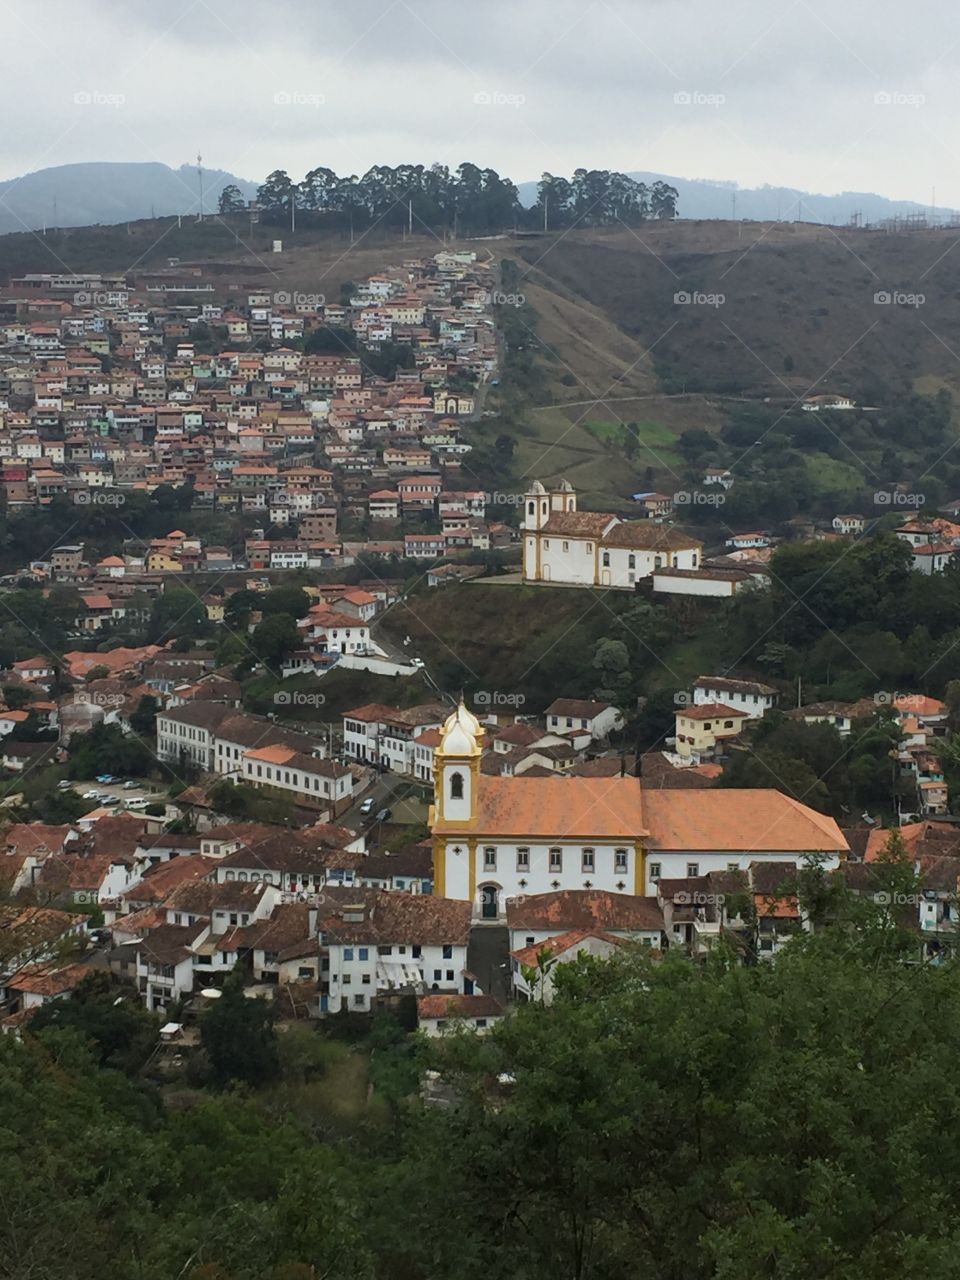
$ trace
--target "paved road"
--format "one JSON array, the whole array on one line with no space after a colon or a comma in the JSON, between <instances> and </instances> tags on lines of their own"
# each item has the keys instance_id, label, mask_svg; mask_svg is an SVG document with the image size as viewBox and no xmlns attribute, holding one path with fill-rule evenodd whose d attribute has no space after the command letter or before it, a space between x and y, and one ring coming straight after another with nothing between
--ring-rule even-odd
<instances>
[{"instance_id":1,"label":"paved road","mask_svg":"<svg viewBox=\"0 0 960 1280\"><path fill-rule=\"evenodd\" d=\"M337 820L347 826L359 831L366 831L370 840L376 840L379 826L373 820L377 812L386 807L392 810L391 822L400 825L420 823L426 821L426 804L415 796L396 798L397 789L403 785L409 785L411 779L387 771L378 777L374 784L359 796L358 801ZM373 798L372 812L367 816L360 812L361 804L369 798Z\"/></svg>"}]
</instances>

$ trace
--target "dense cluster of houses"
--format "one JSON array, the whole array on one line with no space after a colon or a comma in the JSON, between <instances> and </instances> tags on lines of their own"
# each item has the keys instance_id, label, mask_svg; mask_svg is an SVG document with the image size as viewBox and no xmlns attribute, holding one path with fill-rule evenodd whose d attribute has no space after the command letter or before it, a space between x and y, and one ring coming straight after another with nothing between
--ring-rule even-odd
<instances>
[{"instance_id":1,"label":"dense cluster of houses","mask_svg":"<svg viewBox=\"0 0 960 1280\"><path fill-rule=\"evenodd\" d=\"M812 927L801 905L797 874L810 858L857 893L878 893L875 868L890 833L863 827L841 830L833 820L777 791L718 789L698 747L629 759L610 749L609 738L623 725L619 711L607 703L558 698L538 720L438 705L398 709L372 704L344 713L342 765L318 738L241 711L226 674L204 667L198 656L154 648L127 656L125 672L83 685L92 706L124 719L131 701L106 702L107 688L153 689L158 696L157 750L161 760L195 769L200 781L175 797L175 812L196 819L175 834L163 816L95 809L72 824L11 823L0 836L4 947L0 956L0 1026L17 1033L38 1007L69 995L88 972L92 939L112 973L136 988L148 1008L178 1016L185 1003L215 1001L225 977L240 967L254 993L279 1000L292 1018L363 1014L404 993L416 995L420 1027L430 1036L464 1025L483 1033L508 1013L511 1000L552 1000L559 967L584 955L606 957L631 944L658 954L672 946L702 957L722 938L752 957L774 956L798 931ZM931 880L913 907L919 946L935 951L955 928L960 839L953 824L922 818L901 832L910 856ZM407 774L432 789L428 839L403 844L394 852L368 844L371 832L353 806L377 770ZM774 707L777 693L767 685L715 676L701 678L677 712L678 724L703 726L709 716L754 721ZM236 781L294 801L293 826L231 820L203 798L212 786ZM930 699L896 696L889 703L905 735L900 767L923 769L930 742L946 729L946 708ZM849 731L864 709L810 706L792 713ZM494 925L506 938L503 965L478 962L477 932ZM35 660L12 678L43 691L50 678ZM52 700L52 712L68 722L68 705Z\"/></svg>"},{"instance_id":2,"label":"dense cluster of houses","mask_svg":"<svg viewBox=\"0 0 960 1280\"><path fill-rule=\"evenodd\" d=\"M402 555L432 559L509 539L509 532L485 522L485 497L464 468L463 422L479 412L484 388L496 372L497 350L491 306L496 276L473 252L442 251L354 284L343 301L250 288L240 302L216 302L213 287L182 267L126 277L37 274L14 279L0 296L0 486L8 511L47 506L59 496L80 505L122 503L129 492L190 485L192 508L251 514L288 538L249 537L243 547L205 546L185 534L178 545L131 543L124 554L98 566L107 577L238 568L328 568L349 562L356 545L344 544L340 530L345 519L356 523L366 542ZM373 374L368 362L386 349L400 353L388 377ZM62 573L54 557L26 567L37 575Z\"/></svg>"},{"instance_id":3,"label":"dense cluster of houses","mask_svg":"<svg viewBox=\"0 0 960 1280\"><path fill-rule=\"evenodd\" d=\"M942 751L948 732L948 708L942 701L922 694L884 692L850 703L834 701L805 704L786 711L787 717L809 724L828 724L844 738L855 732L858 722L873 722L879 713L888 713L902 734L896 763L904 807L923 817L947 814L950 806L944 773ZM720 774L719 762L738 747L745 731L779 703L779 691L760 682L715 676L702 676L693 685L691 693L678 696L671 756L676 766L693 766Z\"/></svg>"}]
</instances>

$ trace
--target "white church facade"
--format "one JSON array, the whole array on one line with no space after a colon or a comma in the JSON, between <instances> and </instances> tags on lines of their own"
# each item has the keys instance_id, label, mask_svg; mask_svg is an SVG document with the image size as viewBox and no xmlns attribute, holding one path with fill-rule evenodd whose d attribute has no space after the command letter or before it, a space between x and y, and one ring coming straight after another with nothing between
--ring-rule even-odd
<instances>
[{"instance_id":1,"label":"white church facade","mask_svg":"<svg viewBox=\"0 0 960 1280\"><path fill-rule=\"evenodd\" d=\"M524 496L523 543L523 578L524 582L633 589L636 583L661 569L698 569L702 559L702 544L685 534L651 521L625 521L613 514L578 511L576 490L565 480L550 492L537 480Z\"/></svg>"},{"instance_id":2,"label":"white church facade","mask_svg":"<svg viewBox=\"0 0 960 1280\"><path fill-rule=\"evenodd\" d=\"M435 756L434 801L430 815L434 861L434 894L472 902L476 917L503 920L507 898L569 890L595 889L638 896L655 896L657 880L705 875L710 870L745 869L755 860L778 861L794 868L814 856L828 869L838 865L848 847L834 820L774 790L645 790L637 777L503 777L480 773L484 729L462 703L446 720Z\"/></svg>"}]
</instances>

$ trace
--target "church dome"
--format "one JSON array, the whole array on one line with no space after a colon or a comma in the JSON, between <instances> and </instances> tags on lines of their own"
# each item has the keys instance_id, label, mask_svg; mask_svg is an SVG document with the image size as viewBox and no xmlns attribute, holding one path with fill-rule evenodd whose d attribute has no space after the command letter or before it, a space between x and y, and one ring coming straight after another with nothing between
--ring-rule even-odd
<instances>
[{"instance_id":1,"label":"church dome","mask_svg":"<svg viewBox=\"0 0 960 1280\"><path fill-rule=\"evenodd\" d=\"M480 749L478 739L482 736L483 730L477 718L470 713L461 701L457 708L447 719L444 724L439 751L445 755L463 756L478 754Z\"/></svg>"},{"instance_id":2,"label":"church dome","mask_svg":"<svg viewBox=\"0 0 960 1280\"><path fill-rule=\"evenodd\" d=\"M535 480L530 487L528 492L535 495L546 495L547 492L543 484L539 480Z\"/></svg>"},{"instance_id":3,"label":"church dome","mask_svg":"<svg viewBox=\"0 0 960 1280\"><path fill-rule=\"evenodd\" d=\"M461 699L457 707L448 717L444 724L444 732L451 728L457 721L473 736L478 735L482 730L479 720L468 710Z\"/></svg>"}]
</instances>

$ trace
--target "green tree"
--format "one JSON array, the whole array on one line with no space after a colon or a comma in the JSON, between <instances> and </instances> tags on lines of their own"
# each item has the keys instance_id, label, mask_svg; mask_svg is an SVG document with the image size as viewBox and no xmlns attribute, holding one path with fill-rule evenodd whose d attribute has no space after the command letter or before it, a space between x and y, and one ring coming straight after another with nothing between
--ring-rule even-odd
<instances>
[{"instance_id":1,"label":"green tree","mask_svg":"<svg viewBox=\"0 0 960 1280\"><path fill-rule=\"evenodd\" d=\"M227 184L222 190L219 197L218 210L221 215L228 215L245 211L246 203L240 190L235 184Z\"/></svg>"},{"instance_id":2,"label":"green tree","mask_svg":"<svg viewBox=\"0 0 960 1280\"><path fill-rule=\"evenodd\" d=\"M272 1002L258 998L249 998L244 995L241 974L235 973L225 982L220 996L203 1016L200 1026L202 1043L209 1060L213 1082L221 1089L237 1081L260 1087L277 1077L280 1067L274 1025L275 1012Z\"/></svg>"},{"instance_id":3,"label":"green tree","mask_svg":"<svg viewBox=\"0 0 960 1280\"><path fill-rule=\"evenodd\" d=\"M252 648L263 663L272 669L278 667L286 657L297 649L300 641L295 619L288 614L278 613L265 618L257 625L252 635Z\"/></svg>"}]
</instances>

